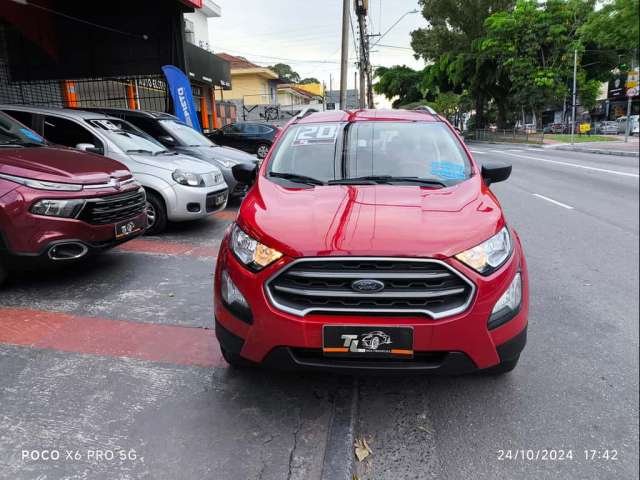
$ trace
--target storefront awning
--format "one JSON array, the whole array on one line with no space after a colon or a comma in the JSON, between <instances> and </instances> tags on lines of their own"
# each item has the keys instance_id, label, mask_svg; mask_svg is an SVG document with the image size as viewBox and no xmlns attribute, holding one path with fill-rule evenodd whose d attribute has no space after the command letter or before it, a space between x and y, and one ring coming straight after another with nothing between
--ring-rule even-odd
<instances>
[{"instance_id":1,"label":"storefront awning","mask_svg":"<svg viewBox=\"0 0 640 480\"><path fill-rule=\"evenodd\" d=\"M204 49L198 47L185 41L185 52L187 63L187 73L190 79L197 82L220 87L227 89L231 89L230 66L229 62Z\"/></svg>"}]
</instances>

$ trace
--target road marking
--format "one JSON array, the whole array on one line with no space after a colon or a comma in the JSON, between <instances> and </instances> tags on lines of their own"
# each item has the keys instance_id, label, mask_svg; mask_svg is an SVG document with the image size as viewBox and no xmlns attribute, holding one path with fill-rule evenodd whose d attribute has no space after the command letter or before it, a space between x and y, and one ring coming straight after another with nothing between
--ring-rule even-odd
<instances>
[{"instance_id":1,"label":"road marking","mask_svg":"<svg viewBox=\"0 0 640 480\"><path fill-rule=\"evenodd\" d=\"M532 194L532 195L552 203L567 209L572 210L575 208L571 206L555 200L545 196L535 193Z\"/></svg>"},{"instance_id":2,"label":"road marking","mask_svg":"<svg viewBox=\"0 0 640 480\"><path fill-rule=\"evenodd\" d=\"M521 158L529 159L555 164L567 166L606 173L630 177L637 178L640 176L634 173L630 173L607 169L576 164L572 163L553 160L525 155L516 154L505 151L492 150L492 151Z\"/></svg>"},{"instance_id":3,"label":"road marking","mask_svg":"<svg viewBox=\"0 0 640 480\"><path fill-rule=\"evenodd\" d=\"M488 153L484 151L472 150L470 149L471 152L477 154L483 154Z\"/></svg>"},{"instance_id":4,"label":"road marking","mask_svg":"<svg viewBox=\"0 0 640 480\"><path fill-rule=\"evenodd\" d=\"M0 308L0 317L2 324L0 331L0 343L24 346L34 348L111 357L121 357L156 362L207 367L222 367L226 365L221 353L213 331L209 329L133 322L92 317L85 317L59 312L54 312L17 308Z\"/></svg>"}]
</instances>

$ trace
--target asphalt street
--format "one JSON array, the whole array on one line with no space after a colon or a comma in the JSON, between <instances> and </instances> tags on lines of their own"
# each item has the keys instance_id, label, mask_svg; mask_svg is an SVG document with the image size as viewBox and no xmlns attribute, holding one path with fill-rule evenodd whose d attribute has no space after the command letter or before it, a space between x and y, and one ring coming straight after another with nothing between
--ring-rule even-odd
<instances>
[{"instance_id":1,"label":"asphalt street","mask_svg":"<svg viewBox=\"0 0 640 480\"><path fill-rule=\"evenodd\" d=\"M236 205L199 223L173 226L165 235L135 240L92 261L66 270L20 272L0 293L0 478L5 479L264 479L325 479L353 460L352 438L365 438L374 453L355 467L360 479L630 479L638 477L638 159L523 147L474 144L469 146L478 162L507 161L514 165L510 180L492 187L522 239L529 266L531 297L528 344L515 371L503 377L339 377L332 375L284 374L265 370L235 371L224 364L212 332L212 277L218 242L235 215ZM45 451L59 450L60 459L33 458Z\"/></svg>"}]
</instances>

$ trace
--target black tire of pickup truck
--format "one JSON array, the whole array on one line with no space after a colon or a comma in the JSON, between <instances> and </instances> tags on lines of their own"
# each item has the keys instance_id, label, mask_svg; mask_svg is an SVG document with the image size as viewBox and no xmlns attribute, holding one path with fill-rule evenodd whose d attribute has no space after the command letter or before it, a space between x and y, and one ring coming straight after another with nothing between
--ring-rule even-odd
<instances>
[{"instance_id":1,"label":"black tire of pickup truck","mask_svg":"<svg viewBox=\"0 0 640 480\"><path fill-rule=\"evenodd\" d=\"M8 275L8 273L6 269L3 264L2 259L0 259L0 286L2 286Z\"/></svg>"}]
</instances>

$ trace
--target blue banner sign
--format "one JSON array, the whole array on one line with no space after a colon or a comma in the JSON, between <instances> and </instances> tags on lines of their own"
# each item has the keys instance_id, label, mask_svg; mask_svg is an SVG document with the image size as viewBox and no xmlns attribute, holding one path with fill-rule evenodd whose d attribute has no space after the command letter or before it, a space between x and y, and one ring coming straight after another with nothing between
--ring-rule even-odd
<instances>
[{"instance_id":1,"label":"blue banner sign","mask_svg":"<svg viewBox=\"0 0 640 480\"><path fill-rule=\"evenodd\" d=\"M162 70L167 80L170 92L174 105L174 114L181 120L198 131L202 131L201 130L192 94L191 86L188 78L181 70L174 66L170 65L164 65Z\"/></svg>"}]
</instances>

